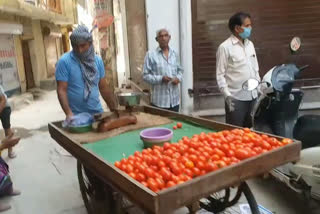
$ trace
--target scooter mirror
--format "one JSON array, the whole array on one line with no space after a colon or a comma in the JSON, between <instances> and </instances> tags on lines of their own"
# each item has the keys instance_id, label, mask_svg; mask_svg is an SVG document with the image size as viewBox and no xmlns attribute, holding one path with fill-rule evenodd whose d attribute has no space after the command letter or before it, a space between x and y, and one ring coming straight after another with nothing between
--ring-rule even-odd
<instances>
[{"instance_id":1,"label":"scooter mirror","mask_svg":"<svg viewBox=\"0 0 320 214\"><path fill-rule=\"evenodd\" d=\"M300 49L301 45L301 39L299 37L295 37L291 40L290 45L290 47L291 51L296 52Z\"/></svg>"},{"instance_id":2,"label":"scooter mirror","mask_svg":"<svg viewBox=\"0 0 320 214\"><path fill-rule=\"evenodd\" d=\"M256 89L256 87L257 89L260 83L257 79L255 79L251 78L253 79L248 79L248 80L244 82L242 86L243 90L250 91L252 91Z\"/></svg>"}]
</instances>

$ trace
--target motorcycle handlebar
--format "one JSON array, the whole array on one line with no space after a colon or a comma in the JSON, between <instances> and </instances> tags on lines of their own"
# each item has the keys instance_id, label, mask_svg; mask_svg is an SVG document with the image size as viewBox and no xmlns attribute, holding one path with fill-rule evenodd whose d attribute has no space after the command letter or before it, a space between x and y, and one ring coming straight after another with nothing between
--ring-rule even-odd
<instances>
[{"instance_id":1,"label":"motorcycle handlebar","mask_svg":"<svg viewBox=\"0 0 320 214\"><path fill-rule=\"evenodd\" d=\"M306 65L301 67L300 66L299 71L302 71L309 67L309 65Z\"/></svg>"}]
</instances>

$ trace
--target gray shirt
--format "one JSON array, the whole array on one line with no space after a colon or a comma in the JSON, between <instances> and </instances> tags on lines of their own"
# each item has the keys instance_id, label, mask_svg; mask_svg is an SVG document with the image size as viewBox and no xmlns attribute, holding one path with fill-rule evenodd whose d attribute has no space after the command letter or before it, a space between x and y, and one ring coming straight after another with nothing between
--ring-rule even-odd
<instances>
[{"instance_id":1,"label":"gray shirt","mask_svg":"<svg viewBox=\"0 0 320 214\"><path fill-rule=\"evenodd\" d=\"M0 96L4 96L6 100L6 105L4 106L9 107L10 106L8 101L7 96L5 93L4 89L3 88L1 84L0 86Z\"/></svg>"}]
</instances>

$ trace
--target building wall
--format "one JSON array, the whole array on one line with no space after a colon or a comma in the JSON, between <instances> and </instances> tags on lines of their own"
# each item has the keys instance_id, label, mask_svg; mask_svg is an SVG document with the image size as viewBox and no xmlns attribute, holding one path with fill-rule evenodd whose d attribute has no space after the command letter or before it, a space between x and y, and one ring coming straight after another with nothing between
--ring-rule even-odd
<instances>
[{"instance_id":1,"label":"building wall","mask_svg":"<svg viewBox=\"0 0 320 214\"><path fill-rule=\"evenodd\" d=\"M146 54L147 48L147 32L146 21L145 4L145 0L131 0L126 2L126 20L127 24L128 46L129 53L130 71L130 78L136 85L142 89L147 89L150 87L143 81L142 77L144 58Z\"/></svg>"},{"instance_id":2,"label":"building wall","mask_svg":"<svg viewBox=\"0 0 320 214\"><path fill-rule=\"evenodd\" d=\"M23 59L22 46L20 38L20 36L16 35L14 37L15 50L16 54L17 65L19 77L21 89L22 92L25 92L27 88L27 85L25 72L24 63Z\"/></svg>"},{"instance_id":3,"label":"building wall","mask_svg":"<svg viewBox=\"0 0 320 214\"><path fill-rule=\"evenodd\" d=\"M34 68L33 66L33 71L35 82L36 87L40 87L40 81L46 79L47 77L46 52L45 54L44 42L41 27L40 20L33 20L32 23L32 29L34 40L32 40L30 49L33 50L30 52L34 53L34 55L36 62Z\"/></svg>"},{"instance_id":4,"label":"building wall","mask_svg":"<svg viewBox=\"0 0 320 214\"><path fill-rule=\"evenodd\" d=\"M171 37L170 46L174 49L179 52L180 48L180 44L179 40L180 36L179 23L179 0L161 0L163 1L145 0L146 4L147 28L148 50L153 50L159 46L155 39L156 31L162 28L166 28L170 31Z\"/></svg>"}]
</instances>

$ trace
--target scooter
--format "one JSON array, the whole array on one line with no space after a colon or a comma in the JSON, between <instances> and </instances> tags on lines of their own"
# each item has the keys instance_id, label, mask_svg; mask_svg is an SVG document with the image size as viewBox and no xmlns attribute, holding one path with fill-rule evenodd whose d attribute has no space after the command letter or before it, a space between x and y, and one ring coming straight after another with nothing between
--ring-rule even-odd
<instances>
[{"instance_id":1,"label":"scooter","mask_svg":"<svg viewBox=\"0 0 320 214\"><path fill-rule=\"evenodd\" d=\"M299 109L304 95L301 90L293 87L295 81L301 72L309 66L304 66L299 68L294 64L282 64L274 67L265 74L261 82L255 79L249 79L242 85L243 89L251 91L258 89L260 95L251 112L252 126L254 130L265 132L289 138L293 138L302 141L301 159L297 162L287 164L274 169L269 173L274 177L285 184L297 193L301 193L308 199L311 197L320 201L320 115L305 115L298 118ZM296 37L290 43L291 50L295 52L301 47L301 40Z\"/></svg>"}]
</instances>

